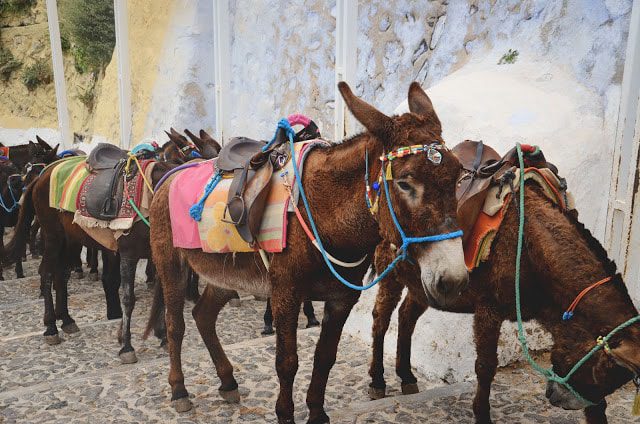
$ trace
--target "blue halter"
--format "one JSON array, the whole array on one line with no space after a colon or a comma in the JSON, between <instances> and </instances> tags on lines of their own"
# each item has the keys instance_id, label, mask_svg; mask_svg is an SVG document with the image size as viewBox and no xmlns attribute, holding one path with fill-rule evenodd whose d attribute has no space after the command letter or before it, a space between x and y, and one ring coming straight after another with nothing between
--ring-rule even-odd
<instances>
[{"instance_id":1,"label":"blue halter","mask_svg":"<svg viewBox=\"0 0 640 424\"><path fill-rule=\"evenodd\" d=\"M0 207L6 211L8 213L10 213L14 211L18 208L19 208L19 204L14 195L13 190L10 184L9 180L7 180L7 184L10 195L13 202L14 203L10 206L12 207L7 207L5 203L1 193L0 194Z\"/></svg>"},{"instance_id":2,"label":"blue halter","mask_svg":"<svg viewBox=\"0 0 640 424\"><path fill-rule=\"evenodd\" d=\"M399 249L399 253L383 272L376 277L371 283L361 286L353 284L345 279L338 273L329 259L318 232L316 225L312 216L308 201L303 187L300 173L295 156L294 139L295 133L289 123L286 119L281 119L278 124L278 129L283 129L288 137L289 141L295 178L309 221L310 226L318 244L319 250L327 266L336 279L349 288L360 291L367 290L375 285L389 274L401 260L406 260L409 258L408 253L408 249L411 244L435 242L461 237L463 233L461 230L436 235L420 237L408 237L401 226L393 208L390 198L388 184L385 177L383 180L383 184L388 207L390 211L394 224L402 239L402 243ZM276 136L269 144L272 144Z\"/></svg>"}]
</instances>

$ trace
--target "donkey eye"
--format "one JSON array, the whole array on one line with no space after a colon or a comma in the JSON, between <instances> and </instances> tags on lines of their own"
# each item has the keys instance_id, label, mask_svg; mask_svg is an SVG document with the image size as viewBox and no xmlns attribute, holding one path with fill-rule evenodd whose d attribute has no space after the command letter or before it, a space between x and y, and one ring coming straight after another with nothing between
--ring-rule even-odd
<instances>
[{"instance_id":1,"label":"donkey eye","mask_svg":"<svg viewBox=\"0 0 640 424\"><path fill-rule=\"evenodd\" d=\"M412 189L411 185L404 181L399 181L397 184L397 185L401 190L406 191L411 191Z\"/></svg>"}]
</instances>

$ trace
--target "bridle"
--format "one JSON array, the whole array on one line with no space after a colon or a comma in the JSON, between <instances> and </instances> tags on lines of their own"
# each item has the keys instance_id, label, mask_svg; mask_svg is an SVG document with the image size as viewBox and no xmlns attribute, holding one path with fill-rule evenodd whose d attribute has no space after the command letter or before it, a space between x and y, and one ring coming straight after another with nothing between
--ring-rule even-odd
<instances>
[{"instance_id":1,"label":"bridle","mask_svg":"<svg viewBox=\"0 0 640 424\"><path fill-rule=\"evenodd\" d=\"M19 208L19 202L16 198L13 191L12 185L11 183L12 179L20 178L22 182L22 175L18 173L14 173L7 176L6 182L9 193L11 197L12 202L13 202L11 206L7 206L1 192L0 193L0 207L9 214Z\"/></svg>"},{"instance_id":2,"label":"bridle","mask_svg":"<svg viewBox=\"0 0 640 424\"><path fill-rule=\"evenodd\" d=\"M390 192L386 177L391 175L391 161L405 156L421 153L432 155L434 164L439 165L442 156L433 145L425 145L406 147L402 147L381 156L382 165L387 162L387 175L382 180L388 207L395 226L402 240L402 244L397 250L397 256L387 267L384 271L368 284L363 286L356 285L348 281L338 273L331 262L323 245L313 218L304 189L300 173L295 156L294 139L295 133L287 119L280 119L276 133L280 130L284 130L289 140L295 178L309 221L310 226L317 242L319 250L325 263L335 278L347 287L360 291L367 290L375 285L389 274L401 260L409 260L408 249L411 244L435 242L462 237L462 230L429 236L417 237L411 237L407 236L399 222L390 199ZM368 173L368 162L365 167ZM368 175L364 178L368 180Z\"/></svg>"}]
</instances>

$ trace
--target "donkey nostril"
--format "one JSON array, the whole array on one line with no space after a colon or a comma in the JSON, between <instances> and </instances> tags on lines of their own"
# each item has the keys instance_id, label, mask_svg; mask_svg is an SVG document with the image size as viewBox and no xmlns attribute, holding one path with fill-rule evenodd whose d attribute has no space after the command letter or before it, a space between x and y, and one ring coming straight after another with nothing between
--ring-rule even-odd
<instances>
[{"instance_id":1,"label":"donkey nostril","mask_svg":"<svg viewBox=\"0 0 640 424\"><path fill-rule=\"evenodd\" d=\"M451 290L451 286L452 286L448 280L442 277L440 277L436 285L436 288L439 293L446 294L450 292Z\"/></svg>"}]
</instances>

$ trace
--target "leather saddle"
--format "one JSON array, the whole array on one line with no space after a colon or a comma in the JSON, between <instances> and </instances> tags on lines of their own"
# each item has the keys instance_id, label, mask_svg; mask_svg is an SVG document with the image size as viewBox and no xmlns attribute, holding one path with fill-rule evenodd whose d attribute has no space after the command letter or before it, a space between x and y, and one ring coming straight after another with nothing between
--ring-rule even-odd
<instances>
[{"instance_id":1,"label":"leather saddle","mask_svg":"<svg viewBox=\"0 0 640 424\"><path fill-rule=\"evenodd\" d=\"M124 169L128 155L126 151L107 143L100 143L89 155L86 162L88 170L95 175L90 188L87 192L86 197L86 202L87 212L95 218L108 221L115 219L118 215L122 201L123 190L124 186Z\"/></svg>"},{"instance_id":2,"label":"leather saddle","mask_svg":"<svg viewBox=\"0 0 640 424\"><path fill-rule=\"evenodd\" d=\"M514 166L518 166L518 159L515 146L502 157L492 148L481 141L473 141L467 140L455 146L452 150L459 160L463 168L458 179L456 190L457 208L457 219L464 233L463 238L465 242L477 220L478 216L484 205L489 188L495 184L504 184L512 174L511 170ZM557 168L546 160L541 151L535 157L529 156L525 159L525 165L540 168L549 168L557 175Z\"/></svg>"},{"instance_id":3,"label":"leather saddle","mask_svg":"<svg viewBox=\"0 0 640 424\"><path fill-rule=\"evenodd\" d=\"M254 140L244 137L234 138L222 147L216 165L217 169L225 173L234 175L229 190L227 203L223 217L224 221L235 225L238 232L243 239L251 244L255 243L271 186L271 178L274 171L281 168L287 163L289 154L284 143L284 139L281 135L271 147L265 152L261 151L267 144L263 141Z\"/></svg>"}]
</instances>

